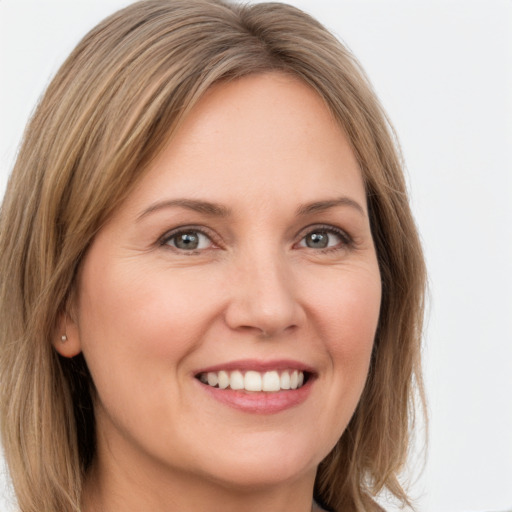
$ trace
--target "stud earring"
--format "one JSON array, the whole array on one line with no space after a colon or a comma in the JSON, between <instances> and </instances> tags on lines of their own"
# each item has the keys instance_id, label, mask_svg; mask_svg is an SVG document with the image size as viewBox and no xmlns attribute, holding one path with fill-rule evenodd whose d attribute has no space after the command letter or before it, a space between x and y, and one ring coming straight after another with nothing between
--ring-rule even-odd
<instances>
[{"instance_id":1,"label":"stud earring","mask_svg":"<svg viewBox=\"0 0 512 512\"><path fill-rule=\"evenodd\" d=\"M64 343L68 340L67 335L65 334L61 336L61 342Z\"/></svg>"}]
</instances>

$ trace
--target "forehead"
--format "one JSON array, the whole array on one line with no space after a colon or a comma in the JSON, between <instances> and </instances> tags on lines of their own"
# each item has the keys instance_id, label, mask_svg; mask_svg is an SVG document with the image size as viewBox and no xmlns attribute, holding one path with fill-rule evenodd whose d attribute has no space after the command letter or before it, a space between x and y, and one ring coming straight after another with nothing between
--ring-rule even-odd
<instances>
[{"instance_id":1,"label":"forehead","mask_svg":"<svg viewBox=\"0 0 512 512\"><path fill-rule=\"evenodd\" d=\"M306 84L294 76L280 72L251 75L233 81L221 82L212 86L188 115L176 137L174 145L176 148L187 140L192 143L194 135L200 136L203 144L209 142L211 138L216 137L215 143L225 150L235 150L238 146L248 149L250 145L263 147L290 148L307 137L313 143L320 138L326 142L335 140L333 135L337 136L336 144L347 142L345 135L319 94ZM220 140L223 134L225 139Z\"/></svg>"},{"instance_id":2,"label":"forehead","mask_svg":"<svg viewBox=\"0 0 512 512\"><path fill-rule=\"evenodd\" d=\"M215 196L214 200L235 202L257 195L262 199L286 201L292 197L304 203L315 200L317 195L345 195L347 190L365 204L364 186L358 164L345 134L319 95L300 80L283 73L268 73L215 84L192 109L168 144L153 162L148 172L135 191L133 199L139 202L164 193L195 198Z\"/></svg>"}]
</instances>

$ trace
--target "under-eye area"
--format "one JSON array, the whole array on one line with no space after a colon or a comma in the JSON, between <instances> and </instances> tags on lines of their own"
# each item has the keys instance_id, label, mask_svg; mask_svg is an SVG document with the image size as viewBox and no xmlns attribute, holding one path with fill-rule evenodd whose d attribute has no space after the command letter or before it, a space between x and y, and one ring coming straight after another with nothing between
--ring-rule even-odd
<instances>
[{"instance_id":1,"label":"under-eye area","mask_svg":"<svg viewBox=\"0 0 512 512\"><path fill-rule=\"evenodd\" d=\"M310 372L294 369L276 370L260 372L258 371L243 371L239 370L229 371L225 370L199 373L195 377L204 384L214 388L236 390L254 392L277 392L285 390L295 390L300 388L306 384L312 376Z\"/></svg>"}]
</instances>

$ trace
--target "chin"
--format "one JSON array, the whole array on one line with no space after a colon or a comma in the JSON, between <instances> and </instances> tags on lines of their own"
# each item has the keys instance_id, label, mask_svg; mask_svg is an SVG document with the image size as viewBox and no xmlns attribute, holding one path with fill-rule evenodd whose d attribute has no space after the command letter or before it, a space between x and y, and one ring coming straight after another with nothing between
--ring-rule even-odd
<instances>
[{"instance_id":1,"label":"chin","mask_svg":"<svg viewBox=\"0 0 512 512\"><path fill-rule=\"evenodd\" d=\"M283 440L283 435L258 435L250 441L246 440L241 444L235 442L230 444L222 454L213 454L208 460L209 468L205 468L213 479L225 486L234 487L243 490L276 486L314 475L318 465L329 452L329 447L314 448L314 440L306 444L290 442L294 434L284 434L288 439Z\"/></svg>"}]
</instances>

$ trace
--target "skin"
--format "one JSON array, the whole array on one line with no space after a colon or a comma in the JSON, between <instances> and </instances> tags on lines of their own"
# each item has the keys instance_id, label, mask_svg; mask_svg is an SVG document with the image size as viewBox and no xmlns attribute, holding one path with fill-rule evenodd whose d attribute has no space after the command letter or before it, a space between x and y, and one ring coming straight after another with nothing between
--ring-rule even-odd
<instances>
[{"instance_id":1,"label":"skin","mask_svg":"<svg viewBox=\"0 0 512 512\"><path fill-rule=\"evenodd\" d=\"M60 353L69 357L83 351L97 389L95 408L98 436L97 455L84 491L84 511L135 511L310 511L316 467L337 442L354 411L365 383L381 301L380 276L369 224L363 179L350 145L319 96L300 81L281 73L252 76L213 87L201 100L133 192L99 232L85 258L79 278L75 319L67 319L68 342L56 345ZM195 376L198 369L242 359L265 361L291 359L311 366L315 372L306 401L275 414L242 412L213 398ZM178 249L171 231L182 226L188 232L203 230L198 250ZM165 202L184 199L213 202L229 212L219 215ZM308 247L312 234L321 232L328 241L328 248ZM316 209L303 207L317 202Z\"/></svg>"}]
</instances>

